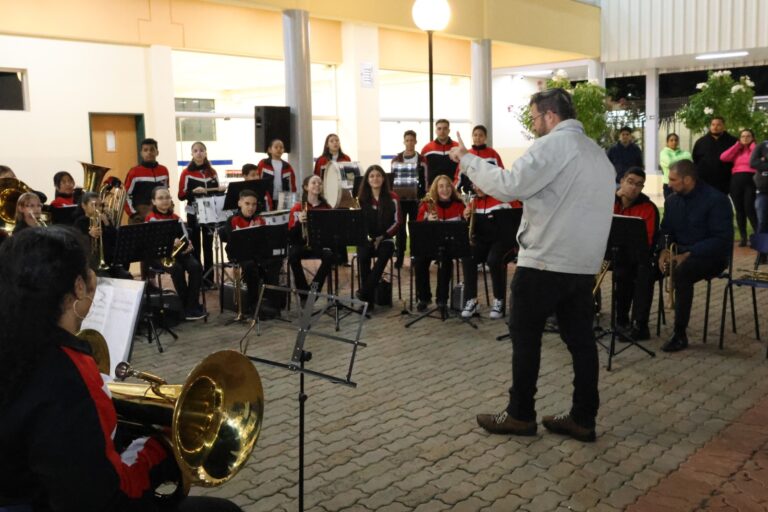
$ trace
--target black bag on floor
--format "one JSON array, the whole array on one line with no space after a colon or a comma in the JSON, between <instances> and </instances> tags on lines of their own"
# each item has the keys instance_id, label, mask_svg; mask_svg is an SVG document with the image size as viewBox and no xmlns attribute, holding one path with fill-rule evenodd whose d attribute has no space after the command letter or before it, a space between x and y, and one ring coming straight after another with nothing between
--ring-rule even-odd
<instances>
[{"instance_id":1,"label":"black bag on floor","mask_svg":"<svg viewBox=\"0 0 768 512\"><path fill-rule=\"evenodd\" d=\"M392 283L386 280L381 279L377 285L375 291L375 304L379 306L392 306Z\"/></svg>"}]
</instances>

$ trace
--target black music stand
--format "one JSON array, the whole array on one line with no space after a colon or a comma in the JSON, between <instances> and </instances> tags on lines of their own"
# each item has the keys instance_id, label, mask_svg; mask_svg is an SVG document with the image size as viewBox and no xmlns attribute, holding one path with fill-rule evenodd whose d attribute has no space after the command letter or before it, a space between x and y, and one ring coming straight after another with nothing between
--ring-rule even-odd
<instances>
[{"instance_id":1,"label":"black music stand","mask_svg":"<svg viewBox=\"0 0 768 512\"><path fill-rule=\"evenodd\" d=\"M435 259L438 265L438 280L441 273L443 260L449 258L453 259L467 257L471 254L468 237L468 223L463 221L455 222L433 221L409 222L409 228L411 235L411 242L410 249L412 257ZM447 309L436 305L405 324L406 328L427 317L437 318L443 321L447 319L448 313ZM469 319L462 319L462 321L477 329L477 325ZM432 317L432 313L440 313L440 317Z\"/></svg>"},{"instance_id":2,"label":"black music stand","mask_svg":"<svg viewBox=\"0 0 768 512\"><path fill-rule=\"evenodd\" d=\"M649 255L647 241L647 235L644 221L638 217L633 217L614 215L611 226L605 259L611 260L611 269L615 269L618 254L621 253L629 256L632 261L644 262L648 261ZM651 351L623 333L619 332L616 325L616 283L614 270L611 277L611 314L610 329L602 331L596 338L597 343L608 351L608 359L607 370L611 372L612 364L612 358L633 346L639 348L651 357L655 357L655 352ZM616 350L616 337L620 337L628 344L620 350ZM610 343L607 347L600 339L610 335Z\"/></svg>"},{"instance_id":3,"label":"black music stand","mask_svg":"<svg viewBox=\"0 0 768 512\"><path fill-rule=\"evenodd\" d=\"M257 213L268 210L265 195L270 192L267 180L259 179L257 180L246 180L229 183L227 188L226 195L223 207L224 211L233 210L238 210L239 195L242 190L251 190L256 193L258 202Z\"/></svg>"},{"instance_id":4,"label":"black music stand","mask_svg":"<svg viewBox=\"0 0 768 512\"><path fill-rule=\"evenodd\" d=\"M177 221L172 220L123 225L117 231L117 236L114 260L127 268L131 262L139 262L157 260L170 256L172 252L176 233ZM145 285L144 304L150 311L145 311L143 320L147 326L147 340L150 345L154 339L157 343L158 351L163 352L158 330L154 321L154 314L151 310L150 305L149 277L147 276ZM159 327L169 333L175 339L179 338L167 325L164 318L165 313L162 294L159 299Z\"/></svg>"},{"instance_id":5,"label":"black music stand","mask_svg":"<svg viewBox=\"0 0 768 512\"><path fill-rule=\"evenodd\" d=\"M75 217L76 217L79 210L79 205L70 205L72 206L54 207L50 208L51 219L51 223L54 224L73 225Z\"/></svg>"},{"instance_id":6,"label":"black music stand","mask_svg":"<svg viewBox=\"0 0 768 512\"><path fill-rule=\"evenodd\" d=\"M307 222L309 238L309 245L315 250L330 249L340 259L339 251L346 251L346 247L361 245L367 241L367 231L361 209L312 209L307 212ZM335 320L336 331L340 330L340 321L351 313L365 314L364 311L353 309L341 301L335 300L333 311ZM338 296L338 290L331 290ZM346 311L344 315L340 315L341 310ZM332 276L329 281L333 281Z\"/></svg>"}]
</instances>

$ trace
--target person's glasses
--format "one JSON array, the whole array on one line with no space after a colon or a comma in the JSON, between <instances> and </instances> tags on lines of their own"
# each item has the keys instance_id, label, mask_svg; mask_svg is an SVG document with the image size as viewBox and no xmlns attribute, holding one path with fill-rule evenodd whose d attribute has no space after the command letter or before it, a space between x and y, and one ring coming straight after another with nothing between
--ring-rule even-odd
<instances>
[{"instance_id":1,"label":"person's glasses","mask_svg":"<svg viewBox=\"0 0 768 512\"><path fill-rule=\"evenodd\" d=\"M548 112L543 112L531 117L531 122L532 122L541 117L545 115Z\"/></svg>"}]
</instances>

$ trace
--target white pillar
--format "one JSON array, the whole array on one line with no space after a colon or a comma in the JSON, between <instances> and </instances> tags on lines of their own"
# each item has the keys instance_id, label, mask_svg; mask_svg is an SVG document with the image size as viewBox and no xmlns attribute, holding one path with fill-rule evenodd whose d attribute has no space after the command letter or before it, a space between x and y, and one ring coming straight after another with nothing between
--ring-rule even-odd
<instances>
[{"instance_id":1,"label":"white pillar","mask_svg":"<svg viewBox=\"0 0 768 512\"><path fill-rule=\"evenodd\" d=\"M588 61L587 68L587 74L588 80L596 80L601 87L605 87L605 68L603 63L596 59Z\"/></svg>"},{"instance_id":2,"label":"white pillar","mask_svg":"<svg viewBox=\"0 0 768 512\"><path fill-rule=\"evenodd\" d=\"M349 23L342 23L342 63L338 71L337 89L339 122L339 135L342 148L353 160L359 162L363 173L369 165L380 163L381 154L380 147L380 124L378 71L379 61L378 27Z\"/></svg>"},{"instance_id":3,"label":"white pillar","mask_svg":"<svg viewBox=\"0 0 768 512\"><path fill-rule=\"evenodd\" d=\"M646 106L645 105L646 116L643 147L645 172L649 174L658 174L658 158L659 154L658 143L659 115L659 92L658 69L648 69L646 72Z\"/></svg>"},{"instance_id":4,"label":"white pillar","mask_svg":"<svg viewBox=\"0 0 768 512\"><path fill-rule=\"evenodd\" d=\"M492 106L492 74L491 51L491 41L487 39L471 41L471 120L474 125L481 124L487 128L488 132L487 144L492 146L492 131L493 127ZM464 137L466 144L472 139Z\"/></svg>"},{"instance_id":5,"label":"white pillar","mask_svg":"<svg viewBox=\"0 0 768 512\"><path fill-rule=\"evenodd\" d=\"M309 37L309 12L302 10L285 10L283 14L283 38L285 62L286 94L286 105L290 107L291 113L291 151L288 158L298 175L297 179L300 184L305 176L313 173L311 83Z\"/></svg>"},{"instance_id":6,"label":"white pillar","mask_svg":"<svg viewBox=\"0 0 768 512\"><path fill-rule=\"evenodd\" d=\"M147 51L146 67L147 71L147 88L148 108L145 120L145 136L158 140L160 154L157 160L169 169L172 195L176 195L179 175L177 163L178 159L176 140L175 98L174 89L172 55L172 50L170 46L152 45Z\"/></svg>"}]
</instances>

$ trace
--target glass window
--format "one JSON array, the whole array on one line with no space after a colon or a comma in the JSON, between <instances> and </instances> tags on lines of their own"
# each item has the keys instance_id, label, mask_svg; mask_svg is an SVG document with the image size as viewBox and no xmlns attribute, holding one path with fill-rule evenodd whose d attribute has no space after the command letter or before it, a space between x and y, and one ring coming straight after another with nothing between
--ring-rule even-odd
<instances>
[{"instance_id":1,"label":"glass window","mask_svg":"<svg viewBox=\"0 0 768 512\"><path fill-rule=\"evenodd\" d=\"M214 119L210 118L177 118L176 129L176 138L177 142L186 141L216 141L216 124ZM175 110L178 112L215 112L215 100L211 99L183 98L175 98Z\"/></svg>"},{"instance_id":2,"label":"glass window","mask_svg":"<svg viewBox=\"0 0 768 512\"><path fill-rule=\"evenodd\" d=\"M24 85L24 81L26 77L26 73L21 70L8 70L6 71L0 71L0 110L25 110Z\"/></svg>"}]
</instances>

